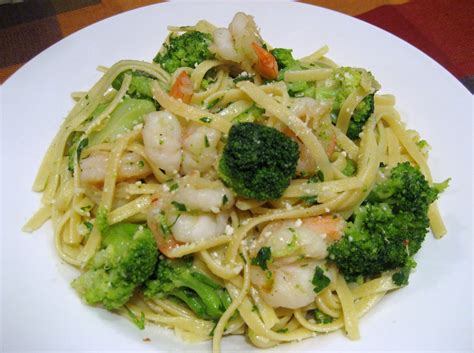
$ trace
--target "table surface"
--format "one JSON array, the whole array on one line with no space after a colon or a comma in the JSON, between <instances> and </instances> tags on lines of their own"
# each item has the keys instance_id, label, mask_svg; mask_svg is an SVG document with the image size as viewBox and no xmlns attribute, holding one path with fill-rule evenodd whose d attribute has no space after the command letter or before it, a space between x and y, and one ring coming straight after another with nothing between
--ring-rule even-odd
<instances>
[{"instance_id":1,"label":"table surface","mask_svg":"<svg viewBox=\"0 0 474 353\"><path fill-rule=\"evenodd\" d=\"M443 66L462 82L470 91L474 93L474 28L471 15L474 14L474 1L467 0L305 0L303 2L329 8L358 18L388 31L407 41L427 54ZM156 0L0 0L0 3L7 3L0 6L0 83L4 82L25 63L42 51L63 38L87 26L110 16L139 7L161 2Z\"/></svg>"}]
</instances>

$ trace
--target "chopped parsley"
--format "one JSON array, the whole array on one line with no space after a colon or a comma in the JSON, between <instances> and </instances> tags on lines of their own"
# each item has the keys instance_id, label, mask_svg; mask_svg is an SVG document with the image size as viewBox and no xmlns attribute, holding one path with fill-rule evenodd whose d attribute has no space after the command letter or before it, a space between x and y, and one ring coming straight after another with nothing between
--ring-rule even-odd
<instances>
[{"instance_id":1,"label":"chopped parsley","mask_svg":"<svg viewBox=\"0 0 474 353\"><path fill-rule=\"evenodd\" d=\"M319 266L317 266L312 280L312 284L314 285L314 292L319 293L324 289L330 284L330 278L324 275L324 273L323 269Z\"/></svg>"},{"instance_id":2,"label":"chopped parsley","mask_svg":"<svg viewBox=\"0 0 474 353\"><path fill-rule=\"evenodd\" d=\"M185 204L177 202L178 201L172 201L171 203L173 204L178 211L185 212L187 211L187 208Z\"/></svg>"},{"instance_id":3,"label":"chopped parsley","mask_svg":"<svg viewBox=\"0 0 474 353\"><path fill-rule=\"evenodd\" d=\"M82 207L79 209L83 212L87 212L91 210L92 209L92 205L87 205Z\"/></svg>"},{"instance_id":4,"label":"chopped parsley","mask_svg":"<svg viewBox=\"0 0 474 353\"><path fill-rule=\"evenodd\" d=\"M330 316L317 309L314 312L314 318L317 324L328 324L332 322L333 320L334 319Z\"/></svg>"},{"instance_id":5,"label":"chopped parsley","mask_svg":"<svg viewBox=\"0 0 474 353\"><path fill-rule=\"evenodd\" d=\"M87 228L89 231L90 232L91 232L93 228L93 224L90 222L86 222L88 221L84 222L84 224Z\"/></svg>"},{"instance_id":6,"label":"chopped parsley","mask_svg":"<svg viewBox=\"0 0 474 353\"><path fill-rule=\"evenodd\" d=\"M317 173L312 176L308 179L307 183L312 183L323 182L324 180L324 175L322 171L320 170L318 170Z\"/></svg>"},{"instance_id":7,"label":"chopped parsley","mask_svg":"<svg viewBox=\"0 0 474 353\"><path fill-rule=\"evenodd\" d=\"M312 195L310 196L303 196L299 198L305 205L310 206L317 204L318 204L317 197L317 195Z\"/></svg>"},{"instance_id":8,"label":"chopped parsley","mask_svg":"<svg viewBox=\"0 0 474 353\"><path fill-rule=\"evenodd\" d=\"M221 97L219 97L208 103L207 108L208 109L210 109L214 107L221 99Z\"/></svg>"},{"instance_id":9,"label":"chopped parsley","mask_svg":"<svg viewBox=\"0 0 474 353\"><path fill-rule=\"evenodd\" d=\"M212 120L212 118L207 117L203 117L199 119L201 121L205 123L210 123Z\"/></svg>"},{"instance_id":10,"label":"chopped parsley","mask_svg":"<svg viewBox=\"0 0 474 353\"><path fill-rule=\"evenodd\" d=\"M254 265L258 266L264 271L268 270L268 267L267 262L268 262L272 260L271 248L269 247L262 247L258 252L256 257L251 259L251 264Z\"/></svg>"}]
</instances>

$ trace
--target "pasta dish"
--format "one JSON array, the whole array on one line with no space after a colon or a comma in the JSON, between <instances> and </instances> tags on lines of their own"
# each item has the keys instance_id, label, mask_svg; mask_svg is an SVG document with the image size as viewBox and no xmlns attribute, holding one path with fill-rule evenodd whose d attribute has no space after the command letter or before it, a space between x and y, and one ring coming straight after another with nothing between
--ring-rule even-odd
<instances>
[{"instance_id":1,"label":"pasta dish","mask_svg":"<svg viewBox=\"0 0 474 353\"><path fill-rule=\"evenodd\" d=\"M42 206L23 228L33 232L50 219L53 225L56 250L61 259L81 271L71 285L84 302L121 314L143 329L146 324L172 328L185 342L212 340L213 352L220 352L223 335L245 335L254 346L265 348L342 329L350 339L359 339L358 320L388 293L408 284L410 272L417 265L414 259L430 228L437 239L447 233L435 202L449 182L433 183L427 161L429 146L416 131L407 129L395 107L395 96L377 93L381 87L370 70L339 65L327 57L327 45L307 56L296 60L291 49L275 48L263 40L252 16L238 12L227 28L219 28L203 19L193 26L169 27L170 33L152 62L122 60L111 66L97 68L104 74L88 92L73 92L74 105L48 149L34 182L33 191L42 192Z\"/></svg>"}]
</instances>

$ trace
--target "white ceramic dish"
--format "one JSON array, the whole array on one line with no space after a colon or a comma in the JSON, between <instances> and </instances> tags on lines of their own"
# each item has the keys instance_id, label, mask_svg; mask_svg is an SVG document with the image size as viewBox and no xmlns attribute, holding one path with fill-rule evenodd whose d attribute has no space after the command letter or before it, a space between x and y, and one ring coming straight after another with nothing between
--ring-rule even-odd
<instances>
[{"instance_id":1,"label":"white ceramic dish","mask_svg":"<svg viewBox=\"0 0 474 353\"><path fill-rule=\"evenodd\" d=\"M23 234L19 229L39 205L39 196L30 191L37 168L46 149L73 103L69 96L72 91L88 89L101 75L95 71L97 65L110 65L123 58L151 60L165 38L167 25L187 25L204 18L218 25L226 25L236 11L244 11L254 15L264 38L275 46L294 48L296 56L305 55L325 44L330 46L329 56L339 64L365 67L372 71L382 85L382 92L396 94L398 110L410 127L418 130L433 146L430 162L435 179L453 178L451 187L442 197L440 206L449 230L447 238L435 242L430 235L417 257L418 267L408 287L389 295L371 312L361 320L361 341L351 342L340 332L269 350L273 352L417 350L472 351L472 224L470 208L472 203L472 176L468 172L472 157L472 99L467 90L442 67L418 50L386 32L360 21L325 9L294 3L222 3L200 4L194 3L168 3L142 8L100 22L68 37L37 56L11 77L2 88L2 222L1 243L2 347L5 352L42 351L135 351L151 350L159 352L188 351L210 352L210 344L187 345L181 342L170 331L151 326L142 332L119 316L82 304L68 283L76 274L75 270L61 263L54 250L52 232L49 224L32 235ZM239 336L224 339L223 352L256 351ZM151 337L151 342L142 342L144 337Z\"/></svg>"}]
</instances>

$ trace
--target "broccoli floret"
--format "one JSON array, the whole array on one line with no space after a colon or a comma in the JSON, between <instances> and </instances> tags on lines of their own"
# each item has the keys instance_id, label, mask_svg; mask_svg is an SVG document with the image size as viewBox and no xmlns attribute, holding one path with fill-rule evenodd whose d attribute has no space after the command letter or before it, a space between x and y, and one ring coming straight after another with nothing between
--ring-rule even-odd
<instances>
[{"instance_id":1,"label":"broccoli floret","mask_svg":"<svg viewBox=\"0 0 474 353\"><path fill-rule=\"evenodd\" d=\"M145 295L149 297L162 298L176 298L183 302L199 317L205 319L216 320L220 318L232 301L226 290L218 284L195 268L193 266L192 257L174 260L168 259L160 260L157 267L153 278L146 282L146 286Z\"/></svg>"},{"instance_id":2,"label":"broccoli floret","mask_svg":"<svg viewBox=\"0 0 474 353\"><path fill-rule=\"evenodd\" d=\"M169 39L169 43L164 43L164 50L160 51L152 61L159 63L167 72L172 73L180 67L193 67L205 60L213 59L214 55L209 51L209 45L212 41L211 35L197 31L193 31L178 35L171 35Z\"/></svg>"},{"instance_id":3,"label":"broccoli floret","mask_svg":"<svg viewBox=\"0 0 474 353\"><path fill-rule=\"evenodd\" d=\"M133 71L129 70L124 72L123 72L116 77L112 83L112 87L117 90L119 90L123 82L125 74L131 75L131 81L129 87L127 91L127 95L132 98L139 99L146 99L152 101L157 109L159 108L159 104L154 100L152 91L151 90L151 83L156 80L155 77L143 71Z\"/></svg>"},{"instance_id":4,"label":"broccoli floret","mask_svg":"<svg viewBox=\"0 0 474 353\"><path fill-rule=\"evenodd\" d=\"M299 152L297 143L279 131L273 128L253 123L240 123L232 126L229 133L228 140L219 163L218 172L219 177L240 196L261 201L279 199L288 186L291 179L295 174L297 161L299 157Z\"/></svg>"},{"instance_id":5,"label":"broccoli floret","mask_svg":"<svg viewBox=\"0 0 474 353\"><path fill-rule=\"evenodd\" d=\"M298 65L298 62L293 58L292 51L291 49L277 48L274 49L269 52L274 56L276 60L278 65L278 69L281 70L286 69L286 68Z\"/></svg>"},{"instance_id":6,"label":"broccoli floret","mask_svg":"<svg viewBox=\"0 0 474 353\"><path fill-rule=\"evenodd\" d=\"M429 220L427 215L429 206L438 196L439 192L436 187L430 187L427 181L419 170L405 162L398 165L392 169L389 177L375 186L364 203L355 213L352 223L348 224L344 235L340 240L329 247L329 258L336 264L347 279L353 281L360 276L369 277L374 276L384 271L400 269L393 279L396 284L407 284L410 269L414 267L415 263L412 257L418 252L425 238L429 224Z\"/></svg>"},{"instance_id":7,"label":"broccoli floret","mask_svg":"<svg viewBox=\"0 0 474 353\"><path fill-rule=\"evenodd\" d=\"M362 80L368 81L372 88L368 95L358 104L353 113L348 127L347 136L353 140L358 138L361 131L366 122L374 110L374 93L379 87L379 85L370 73L362 69L347 67L341 67L334 70L332 75L320 85L307 81L297 81L287 83L288 92L291 97L310 97L322 100L331 100L333 103L333 108L331 114L333 122L336 123L339 112L343 103L350 94L362 84ZM271 51L272 55L276 58L279 70L278 80L283 80L286 71L291 70L304 70L306 66L299 61L294 59L290 49L276 48Z\"/></svg>"},{"instance_id":8,"label":"broccoli floret","mask_svg":"<svg viewBox=\"0 0 474 353\"><path fill-rule=\"evenodd\" d=\"M92 259L84 273L72 282L73 287L88 304L101 304L109 310L120 308L129 300L137 286L141 285L147 278L151 276L155 268L158 255L156 243L150 230L146 227L128 223L120 223L105 227L102 236L102 247Z\"/></svg>"},{"instance_id":9,"label":"broccoli floret","mask_svg":"<svg viewBox=\"0 0 474 353\"><path fill-rule=\"evenodd\" d=\"M374 111L374 94L369 94L357 105L352 115L351 120L348 127L347 134L348 137L353 140L357 139L369 117L371 116Z\"/></svg>"},{"instance_id":10,"label":"broccoli floret","mask_svg":"<svg viewBox=\"0 0 474 353\"><path fill-rule=\"evenodd\" d=\"M316 88L316 98L324 100L333 99L333 105L331 114L334 123L336 122L342 105L348 96L362 84L363 80L368 81L371 87L369 94L357 105L352 115L347 132L347 136L352 139L357 139L364 125L374 110L374 93L380 86L371 73L359 68L345 67L341 67L334 70L333 74L326 80L324 86Z\"/></svg>"},{"instance_id":11,"label":"broccoli floret","mask_svg":"<svg viewBox=\"0 0 474 353\"><path fill-rule=\"evenodd\" d=\"M422 173L407 162L399 164L392 170L388 179L383 182L376 185L368 196L368 202L373 203L378 203L383 202L389 204L393 209L396 214L403 211L419 215L426 215L429 206L437 197L439 192L436 188L430 187Z\"/></svg>"},{"instance_id":12,"label":"broccoli floret","mask_svg":"<svg viewBox=\"0 0 474 353\"><path fill-rule=\"evenodd\" d=\"M277 80L280 81L284 79L285 72L289 70L301 70L302 66L300 62L292 57L292 49L276 48L271 51L271 53L275 58L279 69L278 74ZM305 81L296 81L298 82L287 83L289 93L291 97L298 96L304 96L306 92L308 97L312 95L310 90L314 85Z\"/></svg>"}]
</instances>

